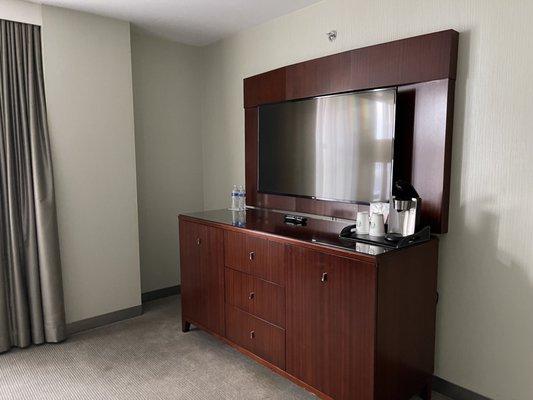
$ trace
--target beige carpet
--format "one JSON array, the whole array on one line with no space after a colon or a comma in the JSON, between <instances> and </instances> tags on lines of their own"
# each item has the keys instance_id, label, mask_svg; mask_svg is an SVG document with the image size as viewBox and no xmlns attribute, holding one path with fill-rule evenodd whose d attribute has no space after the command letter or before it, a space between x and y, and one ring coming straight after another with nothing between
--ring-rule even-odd
<instances>
[{"instance_id":1,"label":"beige carpet","mask_svg":"<svg viewBox=\"0 0 533 400\"><path fill-rule=\"evenodd\" d=\"M314 399L313 395L251 360L202 331L194 330L186 334L181 332L181 324L178 317L179 312L178 297L171 297L146 304L144 315L133 319L75 335L62 344L37 346L24 350L16 350L0 355L0 399L42 399L67 400L118 399L122 400L151 399L285 399ZM435 395L434 400L445 400L442 396Z\"/></svg>"}]
</instances>

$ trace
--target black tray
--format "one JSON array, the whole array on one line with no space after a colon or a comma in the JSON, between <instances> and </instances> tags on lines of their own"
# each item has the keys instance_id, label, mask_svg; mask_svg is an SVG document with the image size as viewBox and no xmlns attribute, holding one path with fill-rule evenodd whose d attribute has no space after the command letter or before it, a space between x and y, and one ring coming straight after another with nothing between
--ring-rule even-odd
<instances>
[{"instance_id":1,"label":"black tray","mask_svg":"<svg viewBox=\"0 0 533 400\"><path fill-rule=\"evenodd\" d=\"M394 249L407 247L413 245L425 242L430 239L430 227L426 226L419 231L412 235L403 237L396 241L392 241L388 240L384 237L377 237L366 234L357 234L351 231L355 228L355 225L349 225L342 230L339 236L342 239L376 245Z\"/></svg>"}]
</instances>

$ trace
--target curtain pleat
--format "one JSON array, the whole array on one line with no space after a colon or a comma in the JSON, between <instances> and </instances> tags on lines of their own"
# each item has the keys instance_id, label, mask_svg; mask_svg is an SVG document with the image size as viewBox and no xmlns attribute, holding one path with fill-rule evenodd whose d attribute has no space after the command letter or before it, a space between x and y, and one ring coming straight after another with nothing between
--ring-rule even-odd
<instances>
[{"instance_id":1,"label":"curtain pleat","mask_svg":"<svg viewBox=\"0 0 533 400\"><path fill-rule=\"evenodd\" d=\"M42 61L40 27L32 25L0 20L0 339L0 352L6 351L15 346L21 347L48 342L59 342L65 339L65 318L60 258L51 156L46 110Z\"/></svg>"}]
</instances>

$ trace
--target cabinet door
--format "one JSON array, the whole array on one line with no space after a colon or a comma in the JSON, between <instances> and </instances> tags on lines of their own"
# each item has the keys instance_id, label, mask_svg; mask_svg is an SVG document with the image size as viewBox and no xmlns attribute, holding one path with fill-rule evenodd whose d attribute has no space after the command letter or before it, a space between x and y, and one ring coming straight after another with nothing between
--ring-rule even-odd
<instances>
[{"instance_id":1,"label":"cabinet door","mask_svg":"<svg viewBox=\"0 0 533 400\"><path fill-rule=\"evenodd\" d=\"M181 282L181 292L182 312L184 319L191 319L200 321L202 312L201 291L202 293L199 252L200 239L199 234L198 224L185 221L181 221L179 226L180 232L180 260Z\"/></svg>"},{"instance_id":2,"label":"cabinet door","mask_svg":"<svg viewBox=\"0 0 533 400\"><path fill-rule=\"evenodd\" d=\"M216 333L223 335L225 330L224 315L224 297L223 234L222 230L205 225L187 221L180 221L180 254L182 313L184 320L196 322Z\"/></svg>"},{"instance_id":3,"label":"cabinet door","mask_svg":"<svg viewBox=\"0 0 533 400\"><path fill-rule=\"evenodd\" d=\"M223 335L225 331L224 316L224 250L223 231L217 228L210 227L205 225L199 225L198 229L200 241L199 248L200 282L201 281L201 310L200 314L201 318L198 322L204 324L206 328L218 334Z\"/></svg>"},{"instance_id":4,"label":"cabinet door","mask_svg":"<svg viewBox=\"0 0 533 400\"><path fill-rule=\"evenodd\" d=\"M288 246L287 307L287 326L286 333L287 357L286 362L287 372L336 399L352 399L369 400L373 398L374 352L376 273L374 265L334 256L294 246Z\"/></svg>"}]
</instances>

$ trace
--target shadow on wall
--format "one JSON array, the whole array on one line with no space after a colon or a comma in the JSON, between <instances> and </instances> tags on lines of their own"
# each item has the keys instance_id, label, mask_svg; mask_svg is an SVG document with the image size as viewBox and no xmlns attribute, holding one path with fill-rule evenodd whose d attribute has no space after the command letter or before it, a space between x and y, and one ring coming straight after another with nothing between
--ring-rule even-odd
<instances>
[{"instance_id":1,"label":"shadow on wall","mask_svg":"<svg viewBox=\"0 0 533 400\"><path fill-rule=\"evenodd\" d=\"M526 272L525 265L521 265L516 256L499 248L500 217L496 200L489 196L475 201L461 202L461 177L463 170L464 135L471 131L465 116L467 110L466 95L470 62L472 31L460 32L458 76L456 84L452 171L450 206L450 229L448 234L441 237L439 272L439 286L440 300L437 310L436 375L451 382L486 396L498 399L523 399L530 398L533 388L531 373L533 365L533 286ZM490 188L486 193L498 188Z\"/></svg>"}]
</instances>

